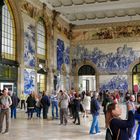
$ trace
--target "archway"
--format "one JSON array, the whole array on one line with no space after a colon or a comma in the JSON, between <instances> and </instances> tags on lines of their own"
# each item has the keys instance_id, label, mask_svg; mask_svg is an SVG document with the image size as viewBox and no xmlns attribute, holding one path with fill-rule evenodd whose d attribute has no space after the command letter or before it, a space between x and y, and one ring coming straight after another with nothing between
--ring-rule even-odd
<instances>
[{"instance_id":1,"label":"archway","mask_svg":"<svg viewBox=\"0 0 140 140\"><path fill-rule=\"evenodd\" d=\"M98 90L99 86L99 74L96 68L95 64L90 61L85 61L76 66L74 79L74 83L76 91L82 92L80 91L84 90Z\"/></svg>"},{"instance_id":2,"label":"archway","mask_svg":"<svg viewBox=\"0 0 140 140\"><path fill-rule=\"evenodd\" d=\"M134 67L137 67L140 63L140 62L139 58L135 60L129 67L127 75L128 75L128 88L129 90L133 90L134 88L134 83L135 85L134 81L136 81L132 78L136 77L133 75L136 75L138 71L139 70L135 70L138 69Z\"/></svg>"},{"instance_id":3,"label":"archway","mask_svg":"<svg viewBox=\"0 0 140 140\"><path fill-rule=\"evenodd\" d=\"M138 92L140 89L140 63L139 63L135 65L132 70L132 87L135 93L139 93Z\"/></svg>"},{"instance_id":4,"label":"archway","mask_svg":"<svg viewBox=\"0 0 140 140\"><path fill-rule=\"evenodd\" d=\"M96 80L95 71L93 67L89 65L85 65L81 66L78 72L79 80L79 88L80 92L85 91L96 91Z\"/></svg>"}]
</instances>

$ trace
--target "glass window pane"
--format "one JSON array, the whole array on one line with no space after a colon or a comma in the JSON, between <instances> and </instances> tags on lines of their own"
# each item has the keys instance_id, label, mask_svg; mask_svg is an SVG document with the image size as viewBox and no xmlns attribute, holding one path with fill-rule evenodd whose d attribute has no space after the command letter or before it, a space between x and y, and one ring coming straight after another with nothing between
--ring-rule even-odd
<instances>
[{"instance_id":1,"label":"glass window pane","mask_svg":"<svg viewBox=\"0 0 140 140\"><path fill-rule=\"evenodd\" d=\"M15 25L13 24L14 22L13 16L9 13L13 13L10 11L9 12L10 8L9 10L6 4L2 7L2 57L8 59L15 60L16 56L15 56L16 54L15 43L16 45L15 40L16 42L15 38L15 34L13 34L13 31L15 31Z\"/></svg>"},{"instance_id":2,"label":"glass window pane","mask_svg":"<svg viewBox=\"0 0 140 140\"><path fill-rule=\"evenodd\" d=\"M45 38L45 30L44 23L41 21L39 21L37 27L37 52L40 56L41 55L45 56L46 54L45 55L46 50L45 52L46 49Z\"/></svg>"}]
</instances>

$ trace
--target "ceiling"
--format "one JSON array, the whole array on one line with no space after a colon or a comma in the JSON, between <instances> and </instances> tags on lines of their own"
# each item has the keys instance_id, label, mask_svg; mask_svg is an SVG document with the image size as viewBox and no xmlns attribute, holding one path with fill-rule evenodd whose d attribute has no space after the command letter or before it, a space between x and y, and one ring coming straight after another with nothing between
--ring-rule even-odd
<instances>
[{"instance_id":1,"label":"ceiling","mask_svg":"<svg viewBox=\"0 0 140 140\"><path fill-rule=\"evenodd\" d=\"M104 23L119 22L129 21L140 20L140 0L40 0L41 2L46 3L49 8L53 10L55 10L60 13L60 16L69 23L71 23L75 25L79 25L96 24Z\"/></svg>"}]
</instances>

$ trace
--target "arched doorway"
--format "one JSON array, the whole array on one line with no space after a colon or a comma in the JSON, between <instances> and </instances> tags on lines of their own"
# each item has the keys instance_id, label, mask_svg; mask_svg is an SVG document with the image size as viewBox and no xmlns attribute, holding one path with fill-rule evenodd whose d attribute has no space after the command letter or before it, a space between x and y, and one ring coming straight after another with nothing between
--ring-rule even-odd
<instances>
[{"instance_id":1,"label":"arched doorway","mask_svg":"<svg viewBox=\"0 0 140 140\"><path fill-rule=\"evenodd\" d=\"M132 70L132 82L133 90L137 93L140 89L140 63L139 63L135 65Z\"/></svg>"},{"instance_id":2,"label":"arched doorway","mask_svg":"<svg viewBox=\"0 0 140 140\"><path fill-rule=\"evenodd\" d=\"M79 89L80 93L82 91L96 91L96 82L95 69L90 65L84 65L80 67L78 71L79 83Z\"/></svg>"}]
</instances>

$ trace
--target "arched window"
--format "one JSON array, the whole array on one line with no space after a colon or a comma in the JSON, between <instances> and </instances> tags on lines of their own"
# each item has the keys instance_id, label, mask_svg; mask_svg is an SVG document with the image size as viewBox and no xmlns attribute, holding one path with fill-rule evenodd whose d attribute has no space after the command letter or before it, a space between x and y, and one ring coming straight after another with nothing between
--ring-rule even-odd
<instances>
[{"instance_id":1,"label":"arched window","mask_svg":"<svg viewBox=\"0 0 140 140\"><path fill-rule=\"evenodd\" d=\"M42 19L40 19L37 25L37 57L39 61L38 60L39 69L37 74L37 78L38 92L41 92L46 90L46 71L45 67L46 53L46 36L45 29L45 25Z\"/></svg>"},{"instance_id":2,"label":"arched window","mask_svg":"<svg viewBox=\"0 0 140 140\"><path fill-rule=\"evenodd\" d=\"M3 59L16 60L16 42L15 44L16 40L15 28L15 24L11 9L9 8L11 7L6 4L5 4L1 7L2 9L2 15L1 20L2 18L1 25L2 23L1 28L2 26L1 30L2 32L1 47L2 45L1 50L1 56Z\"/></svg>"},{"instance_id":3,"label":"arched window","mask_svg":"<svg viewBox=\"0 0 140 140\"><path fill-rule=\"evenodd\" d=\"M41 20L40 20L37 25L37 56L40 60L41 59L45 60L46 58L46 38L45 29L44 22Z\"/></svg>"}]
</instances>

